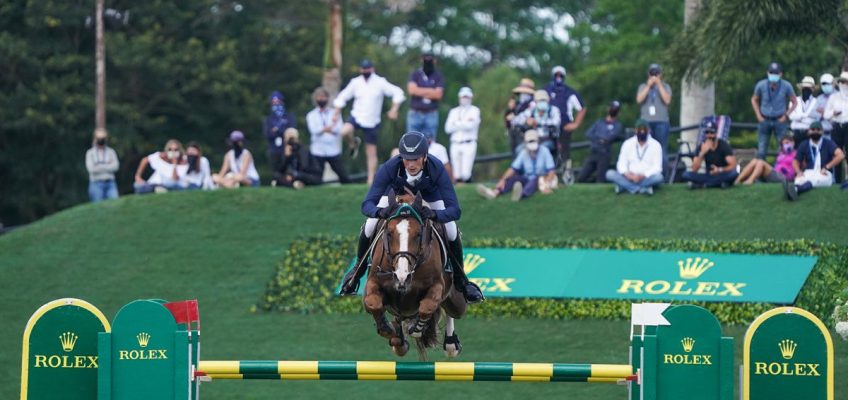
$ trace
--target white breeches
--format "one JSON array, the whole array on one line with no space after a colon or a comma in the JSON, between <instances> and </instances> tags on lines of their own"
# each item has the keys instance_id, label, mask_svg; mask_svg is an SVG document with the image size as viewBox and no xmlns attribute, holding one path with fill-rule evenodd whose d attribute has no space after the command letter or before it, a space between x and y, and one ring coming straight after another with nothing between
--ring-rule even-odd
<instances>
[{"instance_id":1,"label":"white breeches","mask_svg":"<svg viewBox=\"0 0 848 400\"><path fill-rule=\"evenodd\" d=\"M446 231L448 241L456 241L458 234L457 226L455 220L444 224ZM364 230L366 237L371 238L373 237L379 219L375 218L368 218L365 223ZM429 203L425 202L425 204L434 210L445 210L444 201L440 200L435 202ZM384 208L388 206L388 196L382 196L377 206L381 208Z\"/></svg>"},{"instance_id":2,"label":"white breeches","mask_svg":"<svg viewBox=\"0 0 848 400\"><path fill-rule=\"evenodd\" d=\"M451 143L450 148L450 157L454 178L456 180L467 180L471 178L474 161L476 156L477 146L477 141L465 143Z\"/></svg>"},{"instance_id":3,"label":"white breeches","mask_svg":"<svg viewBox=\"0 0 848 400\"><path fill-rule=\"evenodd\" d=\"M830 187L833 183L833 178L832 174L828 171L827 175L823 175L819 170L809 169L803 171L803 175L798 176L795 180L795 184L799 185L808 182L812 183L812 187Z\"/></svg>"}]
</instances>

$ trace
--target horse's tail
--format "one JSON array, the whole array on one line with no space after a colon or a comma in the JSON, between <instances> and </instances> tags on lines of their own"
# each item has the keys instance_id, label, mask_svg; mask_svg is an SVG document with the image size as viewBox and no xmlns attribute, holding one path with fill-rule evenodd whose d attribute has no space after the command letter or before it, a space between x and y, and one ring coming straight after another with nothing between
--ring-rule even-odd
<instances>
[{"instance_id":1,"label":"horse's tail","mask_svg":"<svg viewBox=\"0 0 848 400\"><path fill-rule=\"evenodd\" d=\"M433 313L433 315L427 323L426 327L422 333L421 337L415 339L420 361L427 361L427 349L436 347L439 345L438 336L438 323L443 312L440 307L437 312Z\"/></svg>"}]
</instances>

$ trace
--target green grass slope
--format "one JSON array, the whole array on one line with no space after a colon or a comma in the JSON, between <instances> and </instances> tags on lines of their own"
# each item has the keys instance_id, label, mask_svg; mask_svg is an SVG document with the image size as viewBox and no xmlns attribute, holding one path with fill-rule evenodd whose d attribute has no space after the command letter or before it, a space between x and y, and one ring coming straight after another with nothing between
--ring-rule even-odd
<instances>
[{"instance_id":1,"label":"green grass slope","mask_svg":"<svg viewBox=\"0 0 848 400\"><path fill-rule=\"evenodd\" d=\"M0 313L5 321L0 326L0 365L0 398L16 398L19 389L20 343L24 325L33 311L47 301L62 297L77 297L90 301L112 318L119 307L135 298L199 299L204 329L203 359L391 359L366 316L311 316L250 313L288 244L299 235L321 233L355 235L363 219L358 210L365 186L311 188L298 192L271 188L126 197L117 201L77 206L0 237ZM686 238L728 240L805 238L847 244L848 194L835 189L813 191L796 204L783 201L777 185L762 185L728 190L690 191L681 186L662 188L654 197L614 195L608 185L577 186L515 204L506 199L484 201L468 186L458 189L464 212L460 225L466 237L516 237L537 238L625 236L640 238ZM625 322L593 321L488 320L471 317L459 325L466 351L463 360L625 363L628 330ZM388 383L326 382L214 382L203 390L205 399L244 398L336 398L346 393L359 397L394 398L401 390ZM581 398L623 398L624 388L614 386L566 385L453 384L405 383L412 391L426 390L429 395L464 395L472 398L571 395ZM839 360L847 359L844 346L839 342Z\"/></svg>"}]
</instances>

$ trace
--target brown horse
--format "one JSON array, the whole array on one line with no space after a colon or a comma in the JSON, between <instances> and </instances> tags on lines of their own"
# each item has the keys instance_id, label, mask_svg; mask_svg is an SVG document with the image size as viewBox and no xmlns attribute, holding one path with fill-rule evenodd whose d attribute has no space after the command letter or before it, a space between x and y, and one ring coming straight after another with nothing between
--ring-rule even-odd
<instances>
[{"instance_id":1,"label":"brown horse","mask_svg":"<svg viewBox=\"0 0 848 400\"><path fill-rule=\"evenodd\" d=\"M426 359L426 349L438 345L437 334L441 308L447 313L443 346L448 357L456 357L462 349L454 328L454 319L461 318L467 305L463 296L452 286L452 274L445 271L447 253L438 237L444 237L432 220L421 220L420 211L424 206L420 194L410 201L411 196L397 196L390 192L388 198L392 217L381 221L371 255L372 263L365 286L363 301L365 309L373 316L378 334L388 339L395 354L402 356L407 353L409 346L404 334L415 337L420 359ZM396 318L390 326L385 314L386 310Z\"/></svg>"}]
</instances>

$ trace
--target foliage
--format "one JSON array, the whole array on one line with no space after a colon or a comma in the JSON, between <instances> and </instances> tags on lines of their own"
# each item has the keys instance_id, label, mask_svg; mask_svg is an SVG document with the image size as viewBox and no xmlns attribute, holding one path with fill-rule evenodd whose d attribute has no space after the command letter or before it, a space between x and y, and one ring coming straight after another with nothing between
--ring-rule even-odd
<instances>
[{"instance_id":1,"label":"foliage","mask_svg":"<svg viewBox=\"0 0 848 400\"><path fill-rule=\"evenodd\" d=\"M840 246L803 240L779 242L773 241L734 241L728 242L689 240L662 240L611 238L588 240L574 239L541 241L517 239L475 239L467 243L468 247L523 248L571 248L668 251L719 252L754 254L783 254L812 255L820 258L797 298L796 305L820 316L828 315L833 308L839 291L848 283L848 272L841 267L848 259L848 250ZM359 299L337 297L337 286L354 249L355 241L339 236L321 235L294 241L277 269L276 275L266 286L266 293L258 306L262 309L304 313L320 312L347 313L362 311ZM522 299L492 299L469 308L472 315L491 317L519 317L565 319L597 318L602 319L629 319L631 301L620 300L552 299L526 298ZM744 324L776 305L759 303L697 303L711 310L721 322L735 324Z\"/></svg>"}]
</instances>

